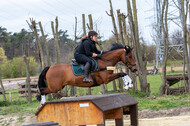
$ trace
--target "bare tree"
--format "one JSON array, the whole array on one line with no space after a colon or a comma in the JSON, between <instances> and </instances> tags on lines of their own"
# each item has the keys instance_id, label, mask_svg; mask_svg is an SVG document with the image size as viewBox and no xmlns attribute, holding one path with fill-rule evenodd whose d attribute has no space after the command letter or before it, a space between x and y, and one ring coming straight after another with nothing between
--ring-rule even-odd
<instances>
[{"instance_id":1,"label":"bare tree","mask_svg":"<svg viewBox=\"0 0 190 126\"><path fill-rule=\"evenodd\" d=\"M47 58L47 66L50 66L51 64L49 52L48 42L47 44L46 38L44 34L43 28L41 22L39 20L39 23L37 24L39 24L42 35L43 39L43 44L45 45Z\"/></svg>"},{"instance_id":2,"label":"bare tree","mask_svg":"<svg viewBox=\"0 0 190 126\"><path fill-rule=\"evenodd\" d=\"M188 8L189 8L189 1L188 0L186 0L186 11L185 11L185 7L184 6L185 6L185 4L184 4L184 0L180 0L179 2L181 2L181 8L180 9L181 9L182 27L183 28L183 40L184 40L184 55L185 55L186 67L187 68L187 75L188 75L188 85L187 85L187 92L190 93L190 65L189 64L190 63L190 59L188 53L190 54L190 49L189 52L188 52L188 49L187 49L187 44L189 44L189 47L190 47L190 31L189 34L188 34L189 36L188 36L188 43L187 43L187 33L189 32L187 31L187 25L186 24L187 24L187 13L188 13ZM185 64L185 63L184 64Z\"/></svg>"},{"instance_id":3,"label":"bare tree","mask_svg":"<svg viewBox=\"0 0 190 126\"><path fill-rule=\"evenodd\" d=\"M83 35L86 35L86 29L85 25L86 27L85 22L85 14L82 14L82 19L83 23L82 21L83 29Z\"/></svg>"},{"instance_id":4,"label":"bare tree","mask_svg":"<svg viewBox=\"0 0 190 126\"><path fill-rule=\"evenodd\" d=\"M123 34L122 21L122 14L120 13L120 9L117 10L118 21L119 27L120 36L121 40L120 38L122 44L125 45Z\"/></svg>"},{"instance_id":5,"label":"bare tree","mask_svg":"<svg viewBox=\"0 0 190 126\"><path fill-rule=\"evenodd\" d=\"M27 101L30 102L32 101L32 97L30 83L30 79L29 66L29 59L25 56L27 55L22 56L24 57L24 61L26 65L26 73L27 75L25 89L25 94L27 94L26 97Z\"/></svg>"},{"instance_id":6,"label":"bare tree","mask_svg":"<svg viewBox=\"0 0 190 126\"><path fill-rule=\"evenodd\" d=\"M165 90L166 92L166 85L167 87L166 82L166 67L168 52L168 46L169 42L168 37L168 29L167 22L168 6L168 0L164 0L163 2L162 9L161 20L162 26L164 37L164 52L162 64L163 65L162 68L162 84L160 88L160 94L162 95L166 93Z\"/></svg>"},{"instance_id":7,"label":"bare tree","mask_svg":"<svg viewBox=\"0 0 190 126\"><path fill-rule=\"evenodd\" d=\"M75 36L74 39L75 37L74 41L75 45L74 49L76 48L76 43L77 35L76 37L77 27L77 17L75 17L75 31L74 34ZM75 86L71 86L70 95L70 96L74 96L75 95L77 90ZM73 51L74 51L74 50L73 50Z\"/></svg>"},{"instance_id":8,"label":"bare tree","mask_svg":"<svg viewBox=\"0 0 190 126\"><path fill-rule=\"evenodd\" d=\"M0 91L1 91L3 95L4 101L6 101L5 89L4 88L1 78L1 68L0 70L0 87L1 85Z\"/></svg>"},{"instance_id":9,"label":"bare tree","mask_svg":"<svg viewBox=\"0 0 190 126\"><path fill-rule=\"evenodd\" d=\"M60 53L60 48L58 38L58 17L56 17L55 22L56 24L54 29L54 22L53 21L51 22L52 32L54 36L55 44L56 58L56 64L60 64L61 62L60 58L61 60Z\"/></svg>"},{"instance_id":10,"label":"bare tree","mask_svg":"<svg viewBox=\"0 0 190 126\"><path fill-rule=\"evenodd\" d=\"M40 43L37 31L35 20L33 20L35 21L31 20L32 26L32 30L34 33L36 41L37 49L38 49L38 53L41 64L41 69L43 69L45 65L44 58L44 56L41 44Z\"/></svg>"},{"instance_id":11,"label":"bare tree","mask_svg":"<svg viewBox=\"0 0 190 126\"><path fill-rule=\"evenodd\" d=\"M110 14L106 11L107 15L110 16L111 16L112 20L113 28L114 28L114 32L113 32L116 39L117 43L119 43L119 40L118 33L115 21L115 17L114 17L112 4L111 0L109 0L110 6Z\"/></svg>"},{"instance_id":12,"label":"bare tree","mask_svg":"<svg viewBox=\"0 0 190 126\"><path fill-rule=\"evenodd\" d=\"M133 51L135 56L136 62L138 69L138 73L140 84L141 90L142 92L146 92L147 88L147 77L146 64L143 60L143 55L141 47L139 40L138 25L137 17L136 0L132 0L133 8L133 14L132 12L130 0L127 0L127 5L129 20L128 18L129 22L131 31L131 34L132 38L131 36L134 46L134 51Z\"/></svg>"}]
</instances>

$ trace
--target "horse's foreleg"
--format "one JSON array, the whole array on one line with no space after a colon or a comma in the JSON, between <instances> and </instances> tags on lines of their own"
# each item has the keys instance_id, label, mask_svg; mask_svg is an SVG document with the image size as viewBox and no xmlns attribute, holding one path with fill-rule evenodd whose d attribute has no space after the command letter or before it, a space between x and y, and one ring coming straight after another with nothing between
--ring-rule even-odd
<instances>
[{"instance_id":1,"label":"horse's foreleg","mask_svg":"<svg viewBox=\"0 0 190 126\"><path fill-rule=\"evenodd\" d=\"M119 78L119 77L123 77L128 74L124 73L113 73L115 74L110 74L112 75L108 76L108 79L106 83L110 83L109 82Z\"/></svg>"}]
</instances>

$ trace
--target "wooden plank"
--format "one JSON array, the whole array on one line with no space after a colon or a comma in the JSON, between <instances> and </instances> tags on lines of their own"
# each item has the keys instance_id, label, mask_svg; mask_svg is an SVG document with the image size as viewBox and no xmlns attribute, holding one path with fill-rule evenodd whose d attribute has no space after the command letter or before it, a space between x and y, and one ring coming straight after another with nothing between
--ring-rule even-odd
<instances>
[{"instance_id":1,"label":"wooden plank","mask_svg":"<svg viewBox=\"0 0 190 126\"><path fill-rule=\"evenodd\" d=\"M94 104L89 101L82 101L80 102L76 102L58 103L54 103L46 104L42 110L37 114L37 118L38 122L42 122L51 121L57 122L62 126L82 125L104 124L103 112L97 108Z\"/></svg>"},{"instance_id":2,"label":"wooden plank","mask_svg":"<svg viewBox=\"0 0 190 126\"><path fill-rule=\"evenodd\" d=\"M138 109L137 105L134 105L130 106L130 115L131 125L134 126L138 126Z\"/></svg>"},{"instance_id":3,"label":"wooden plank","mask_svg":"<svg viewBox=\"0 0 190 126\"><path fill-rule=\"evenodd\" d=\"M122 117L122 113L121 108L116 108L118 109L114 109L107 111L103 112L105 113L105 119L121 119Z\"/></svg>"},{"instance_id":4,"label":"wooden plank","mask_svg":"<svg viewBox=\"0 0 190 126\"><path fill-rule=\"evenodd\" d=\"M19 91L20 92L28 90L29 89L24 88L20 88ZM35 88L31 88L31 91L37 92L39 90Z\"/></svg>"}]
</instances>

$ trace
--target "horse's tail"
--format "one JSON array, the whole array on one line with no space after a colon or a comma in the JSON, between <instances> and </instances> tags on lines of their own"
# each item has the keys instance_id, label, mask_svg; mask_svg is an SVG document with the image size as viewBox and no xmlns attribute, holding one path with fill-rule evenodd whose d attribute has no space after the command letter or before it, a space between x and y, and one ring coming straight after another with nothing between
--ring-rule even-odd
<instances>
[{"instance_id":1,"label":"horse's tail","mask_svg":"<svg viewBox=\"0 0 190 126\"><path fill-rule=\"evenodd\" d=\"M41 95L46 95L44 94L43 93L43 89L47 87L46 83L45 82L46 78L46 74L50 67L48 66L49 67L45 67L41 73L39 77L38 83L38 87L40 92L40 94L36 96L37 100L40 101L41 101Z\"/></svg>"}]
</instances>

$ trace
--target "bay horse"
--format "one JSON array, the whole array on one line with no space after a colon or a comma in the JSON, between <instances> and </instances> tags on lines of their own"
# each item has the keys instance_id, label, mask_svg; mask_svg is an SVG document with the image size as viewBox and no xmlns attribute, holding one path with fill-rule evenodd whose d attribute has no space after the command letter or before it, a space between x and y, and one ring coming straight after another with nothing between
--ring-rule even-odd
<instances>
[{"instance_id":1,"label":"bay horse","mask_svg":"<svg viewBox=\"0 0 190 126\"><path fill-rule=\"evenodd\" d=\"M61 64L57 65L53 65L45 68L42 72L39 77L38 83L38 87L40 91L40 93L37 97L38 100L42 100L41 99L40 95L47 95L47 94L51 93L55 93L59 91L65 87L63 86L69 85L81 87L89 87L94 86L94 82L83 82L83 79L84 75L75 76L72 70L71 64ZM100 59L96 59L96 60L98 64L98 69L103 69L107 67L108 66L114 66L120 61L128 67L132 72L136 72L137 70L137 66L136 66L134 58L132 54L132 50L133 49L128 46L124 46L120 44L113 44L111 49L108 51L102 54ZM128 74L124 73L116 73L115 74L113 70L103 70L101 71L97 71L93 73L94 77L90 76L90 78L96 81L96 86L103 84L108 84L109 82L114 80L120 77L123 77Z\"/></svg>"}]
</instances>

